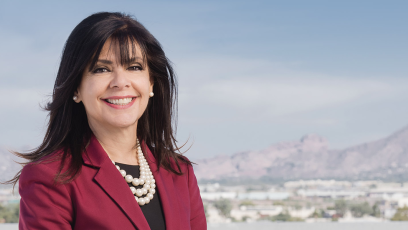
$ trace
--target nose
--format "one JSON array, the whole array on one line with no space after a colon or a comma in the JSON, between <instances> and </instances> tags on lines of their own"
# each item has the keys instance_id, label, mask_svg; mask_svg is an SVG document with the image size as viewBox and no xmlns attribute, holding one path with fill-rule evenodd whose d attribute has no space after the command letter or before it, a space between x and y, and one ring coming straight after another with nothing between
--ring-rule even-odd
<instances>
[{"instance_id":1,"label":"nose","mask_svg":"<svg viewBox=\"0 0 408 230\"><path fill-rule=\"evenodd\" d=\"M115 68L112 72L112 79L110 83L110 88L116 88L120 89L130 87L130 82L127 76L126 75L126 71L122 68Z\"/></svg>"}]
</instances>

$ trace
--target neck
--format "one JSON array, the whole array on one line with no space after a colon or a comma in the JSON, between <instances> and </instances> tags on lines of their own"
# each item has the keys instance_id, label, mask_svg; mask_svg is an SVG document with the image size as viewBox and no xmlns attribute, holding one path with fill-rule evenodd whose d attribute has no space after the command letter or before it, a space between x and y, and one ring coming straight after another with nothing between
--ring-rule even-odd
<instances>
[{"instance_id":1,"label":"neck","mask_svg":"<svg viewBox=\"0 0 408 230\"><path fill-rule=\"evenodd\" d=\"M106 127L99 125L93 126L90 121L89 125L91 129L95 136L110 158L112 160L116 162L132 165L138 165L136 145L137 143L137 136L136 132L137 128L137 124L127 127L123 128L111 127Z\"/></svg>"}]
</instances>

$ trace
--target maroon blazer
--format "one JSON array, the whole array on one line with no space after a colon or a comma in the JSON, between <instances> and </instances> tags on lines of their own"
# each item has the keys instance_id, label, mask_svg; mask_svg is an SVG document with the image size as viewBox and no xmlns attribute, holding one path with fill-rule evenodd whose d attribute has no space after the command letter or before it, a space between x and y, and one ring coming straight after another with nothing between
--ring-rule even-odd
<instances>
[{"instance_id":1,"label":"maroon blazer","mask_svg":"<svg viewBox=\"0 0 408 230\"><path fill-rule=\"evenodd\" d=\"M19 182L19 192L21 197L20 210L19 229L29 230L42 229L62 230L69 229L99 229L119 230L136 229L144 230L150 228L127 183L118 171L94 136L93 136L83 158L84 163L81 172L77 178L70 183L54 185L53 180L61 161L34 163L30 163L23 168ZM147 149L147 160L154 176L162 205L167 230L182 230L186 229L201 230L207 229L203 205L193 168L185 163L181 165L183 175L179 176L162 168L158 171L153 154Z\"/></svg>"}]
</instances>

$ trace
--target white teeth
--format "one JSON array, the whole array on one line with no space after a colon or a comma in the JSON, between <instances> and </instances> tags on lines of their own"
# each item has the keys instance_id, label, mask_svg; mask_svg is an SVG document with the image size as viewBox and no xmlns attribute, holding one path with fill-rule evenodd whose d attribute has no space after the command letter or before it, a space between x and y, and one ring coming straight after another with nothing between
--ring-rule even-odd
<instances>
[{"instance_id":1,"label":"white teeth","mask_svg":"<svg viewBox=\"0 0 408 230\"><path fill-rule=\"evenodd\" d=\"M134 99L132 98L125 98L121 99L107 99L105 100L112 104L119 105L125 105L129 103Z\"/></svg>"}]
</instances>

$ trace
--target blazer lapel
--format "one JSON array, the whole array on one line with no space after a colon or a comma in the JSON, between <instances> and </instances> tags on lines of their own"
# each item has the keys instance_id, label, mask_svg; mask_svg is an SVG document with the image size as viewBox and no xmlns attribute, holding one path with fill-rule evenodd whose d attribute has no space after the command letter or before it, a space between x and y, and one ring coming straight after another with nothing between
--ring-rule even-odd
<instances>
[{"instance_id":1,"label":"blazer lapel","mask_svg":"<svg viewBox=\"0 0 408 230\"><path fill-rule=\"evenodd\" d=\"M120 174L96 138L93 135L83 158L84 159L84 163L94 167L100 168L94 178L95 180L100 186L116 203L137 229L150 229L150 228L141 210L129 188L126 182Z\"/></svg>"},{"instance_id":2,"label":"blazer lapel","mask_svg":"<svg viewBox=\"0 0 408 230\"><path fill-rule=\"evenodd\" d=\"M162 168L158 170L156 161L153 155L146 145L144 145L147 153L145 154L147 155L146 159L149 165L155 179L161 202L165 218L166 228L168 230L180 230L180 221L178 213L180 213L178 200L179 198L176 193L176 190L174 186L172 173Z\"/></svg>"}]
</instances>

